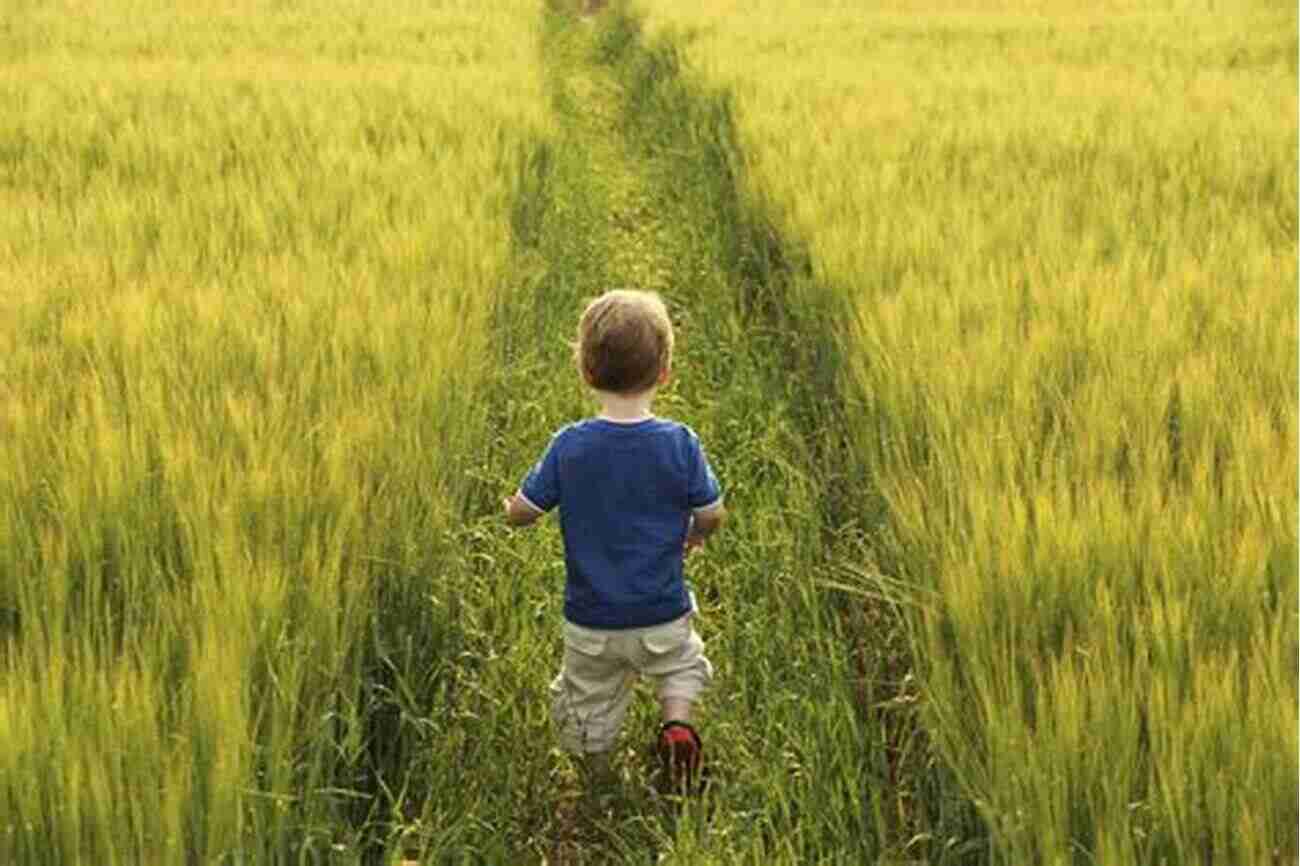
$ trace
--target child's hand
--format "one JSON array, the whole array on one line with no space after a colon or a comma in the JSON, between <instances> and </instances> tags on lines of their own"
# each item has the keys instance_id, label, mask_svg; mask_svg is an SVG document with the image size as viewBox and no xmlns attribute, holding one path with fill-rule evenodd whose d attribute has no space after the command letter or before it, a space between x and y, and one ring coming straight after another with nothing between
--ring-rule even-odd
<instances>
[{"instance_id":1,"label":"child's hand","mask_svg":"<svg viewBox=\"0 0 1300 866\"><path fill-rule=\"evenodd\" d=\"M543 514L537 510L516 494L516 496L506 497L502 500L507 525L517 527L526 526L533 523Z\"/></svg>"},{"instance_id":2,"label":"child's hand","mask_svg":"<svg viewBox=\"0 0 1300 866\"><path fill-rule=\"evenodd\" d=\"M719 502L716 506L702 512L696 511L692 513L688 527L684 547L684 556L688 556L696 548L701 547L704 543L722 524L726 516L725 508Z\"/></svg>"}]
</instances>

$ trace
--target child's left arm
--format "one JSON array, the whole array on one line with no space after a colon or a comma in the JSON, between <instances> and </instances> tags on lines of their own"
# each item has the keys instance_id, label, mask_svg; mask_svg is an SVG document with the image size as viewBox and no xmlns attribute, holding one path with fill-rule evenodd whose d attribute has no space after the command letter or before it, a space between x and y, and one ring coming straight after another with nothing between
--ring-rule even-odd
<instances>
[{"instance_id":1,"label":"child's left arm","mask_svg":"<svg viewBox=\"0 0 1300 866\"><path fill-rule=\"evenodd\" d=\"M518 527L530 525L545 513L534 506L517 491L514 495L505 498L503 502L505 513L505 520L508 525Z\"/></svg>"}]
</instances>

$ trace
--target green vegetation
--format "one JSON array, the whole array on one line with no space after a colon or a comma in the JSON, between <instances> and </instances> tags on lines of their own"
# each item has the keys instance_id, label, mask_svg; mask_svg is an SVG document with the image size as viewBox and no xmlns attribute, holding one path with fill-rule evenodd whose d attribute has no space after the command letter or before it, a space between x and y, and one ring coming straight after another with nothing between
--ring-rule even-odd
<instances>
[{"instance_id":1,"label":"green vegetation","mask_svg":"<svg viewBox=\"0 0 1300 866\"><path fill-rule=\"evenodd\" d=\"M998 862L1285 863L1296 857L1296 475L1296 10L1276 4L1009 2L972 6L935 0L887 3L867 14L838 2L713 4L671 0L645 5L650 22L669 27L705 78L734 90L749 198L789 240L807 244L814 283L853 300L856 326L842 343L862 509L888 511L860 586L903 603L926 698L927 729L991 827Z\"/></svg>"},{"instance_id":2,"label":"green vegetation","mask_svg":"<svg viewBox=\"0 0 1300 866\"><path fill-rule=\"evenodd\" d=\"M3 264L13 316L4 325L3 543L0 858L22 862L374 862L410 849L427 862L579 861L856 862L873 850L879 756L857 723L868 651L840 634L857 609L832 610L812 580L831 559L818 470L824 412L786 377L830 383L818 312L785 311L777 281L756 282L727 169L725 106L680 89L667 55L647 55L625 16L608 16L596 27L518 5L491 15L452 5L370 14L340 7L329 21L263 5L224 15L144 8L128 29L107 2L83 18L30 9L7 32L15 73L5 81ZM702 712L719 793L683 813L645 788L642 750L653 728L648 701L631 721L617 788L589 798L551 736L544 688L555 667L563 565L556 532L507 533L495 509L558 425L588 411L565 346L583 300L614 282L636 282L668 296L682 336L676 379L658 409L696 425L710 446L737 516L725 537L692 564L720 686Z\"/></svg>"},{"instance_id":3,"label":"green vegetation","mask_svg":"<svg viewBox=\"0 0 1300 866\"><path fill-rule=\"evenodd\" d=\"M453 2L331 3L315 11L276 3L101 2L10 7L0 31L0 576L0 862L19 863L342 862L384 842L382 832L440 767L440 737L415 722L434 714L463 626L441 576L455 572L475 450L482 438L491 311L511 272L510 239L521 178L547 127L534 4Z\"/></svg>"},{"instance_id":4,"label":"green vegetation","mask_svg":"<svg viewBox=\"0 0 1300 866\"><path fill-rule=\"evenodd\" d=\"M1296 11L1273 4L1010 2L887 1L869 13L834 0L615 4L589 21L535 0L192 4L99 0L15 5L0 28L0 697L0 861L23 863L391 863L403 852L424 863L1267 863L1296 857ZM699 711L716 783L704 799L680 804L646 787L653 701L635 706L610 787L588 792L552 737L544 688L558 663L563 558L556 526L509 532L496 510L559 425L590 412L567 346L585 299L620 283L661 291L679 329L676 370L655 408L698 429L725 486L734 521L688 566L718 684Z\"/></svg>"},{"instance_id":5,"label":"green vegetation","mask_svg":"<svg viewBox=\"0 0 1300 866\"><path fill-rule=\"evenodd\" d=\"M517 747L520 707L489 705L513 767L548 778L529 800L502 803L518 815L514 827L538 821L525 840L552 863L860 863L878 849L884 758L858 720L871 690L859 671L877 664L880 653L851 641L863 614L855 605L841 609L816 584L854 542L834 538L838 522L821 497L837 407L812 399L834 387L834 362L827 356L830 310L788 304L780 271L755 259L760 246L733 193L727 103L721 94L693 89L678 77L672 52L643 47L635 21L615 11L591 25L555 14L543 46L559 133L550 161L541 224L525 255L535 268L536 286L505 307L500 333L513 335L502 362L496 430L502 431L501 452L485 469L502 473L497 491L516 484L557 426L595 408L582 394L568 344L584 301L611 285L630 283L663 293L679 335L674 377L655 405L659 413L689 423L698 431L725 488L732 517L725 531L687 566L701 606L700 627L719 675L699 714L713 770L714 792L681 810L647 789L648 750L658 717L650 695L635 706L614 762L619 780L611 789L585 797L567 759ZM518 638L505 643L487 634L483 645L505 655L481 683L488 695L529 695L530 742L551 743L539 690L559 660L554 648L564 571L556 525L503 538L495 526L483 530L481 554L490 580L510 582L515 600L494 612ZM535 619L516 625L520 610L539 611Z\"/></svg>"}]
</instances>

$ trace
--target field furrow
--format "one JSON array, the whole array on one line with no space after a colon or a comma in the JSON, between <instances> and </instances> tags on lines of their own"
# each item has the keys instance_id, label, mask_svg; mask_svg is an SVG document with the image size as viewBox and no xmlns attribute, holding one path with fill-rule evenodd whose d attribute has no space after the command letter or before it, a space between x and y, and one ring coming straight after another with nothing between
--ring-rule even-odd
<instances>
[{"instance_id":1,"label":"field furrow","mask_svg":"<svg viewBox=\"0 0 1300 866\"><path fill-rule=\"evenodd\" d=\"M595 409L580 385L567 343L585 301L610 287L627 285L659 291L668 303L679 339L673 378L656 402L656 413L687 422L699 432L726 490L733 521L719 539L689 561L689 576L701 604L700 627L718 669L717 685L698 710L713 769L713 793L681 813L650 790L646 751L656 726L649 695L634 710L613 764L620 780L612 790L588 796L568 760L519 748L521 701L536 701L557 660L563 555L555 526L503 537L487 526L473 540L479 582L497 595L476 651L501 657L478 681L483 722L527 781L526 794L502 791L503 808L524 819L520 844L553 863L638 862L746 863L861 862L880 849L893 813L910 808L889 786L886 753L870 725L885 653L863 639L867 618L828 586L861 542L861 528L840 513L831 486L843 473L843 433L834 426L837 366L827 348L834 323L830 305L791 302L792 268L772 239L739 209L728 106L721 94L688 86L669 46L647 46L634 19L616 5L592 20L555 12L549 15L543 51L559 136L548 153L541 205L518 250L526 280L498 318L499 372L485 475L498 481L484 490L484 510L496 508L495 495L517 483L557 427ZM545 717L532 710L524 742L551 747Z\"/></svg>"}]
</instances>

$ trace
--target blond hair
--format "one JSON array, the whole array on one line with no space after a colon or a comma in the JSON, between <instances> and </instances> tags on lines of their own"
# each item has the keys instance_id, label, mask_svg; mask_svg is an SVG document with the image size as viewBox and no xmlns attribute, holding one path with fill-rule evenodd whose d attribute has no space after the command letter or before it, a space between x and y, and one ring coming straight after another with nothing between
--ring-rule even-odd
<instances>
[{"instance_id":1,"label":"blond hair","mask_svg":"<svg viewBox=\"0 0 1300 866\"><path fill-rule=\"evenodd\" d=\"M656 385L662 373L670 367L674 340L672 326L663 300L657 293L618 288L607 292L589 303L581 316L574 358L580 371L591 386L599 390L622 394L640 393Z\"/></svg>"}]
</instances>

